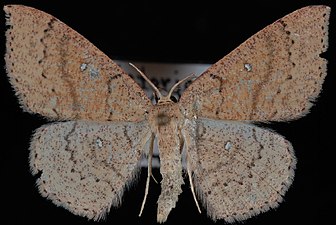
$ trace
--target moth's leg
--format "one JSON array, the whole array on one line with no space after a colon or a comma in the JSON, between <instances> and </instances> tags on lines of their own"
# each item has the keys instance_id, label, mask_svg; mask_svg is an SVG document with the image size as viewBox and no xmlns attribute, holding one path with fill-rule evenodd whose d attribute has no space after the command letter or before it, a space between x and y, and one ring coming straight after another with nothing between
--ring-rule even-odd
<instances>
[{"instance_id":1,"label":"moth's leg","mask_svg":"<svg viewBox=\"0 0 336 225\"><path fill-rule=\"evenodd\" d=\"M158 182L152 173L151 176L156 184L158 184Z\"/></svg>"},{"instance_id":2,"label":"moth's leg","mask_svg":"<svg viewBox=\"0 0 336 225\"><path fill-rule=\"evenodd\" d=\"M195 203L199 212L200 214L201 212L201 211L196 197L194 188L192 180L192 175L189 162L188 161L187 159L187 171L189 179L189 184L190 182L191 189Z\"/></svg>"},{"instance_id":3,"label":"moth's leg","mask_svg":"<svg viewBox=\"0 0 336 225\"><path fill-rule=\"evenodd\" d=\"M144 208L144 207L146 200L148 194L149 188L150 179L152 175L152 159L154 143L154 135L151 135L150 145L149 149L148 160L148 171L146 183L145 193L143 201L141 207L140 211L139 216L140 217ZM154 180L156 181L155 178Z\"/></svg>"},{"instance_id":4,"label":"moth's leg","mask_svg":"<svg viewBox=\"0 0 336 225\"><path fill-rule=\"evenodd\" d=\"M196 126L196 121L188 121L185 125L184 129L183 130L184 143L186 154L185 153L186 164L189 181L193 197L199 213L201 213L201 212L196 196L192 178L191 163L191 162L195 161L195 155L193 158L192 149L196 149L195 140L196 132L195 134Z\"/></svg>"}]
</instances>

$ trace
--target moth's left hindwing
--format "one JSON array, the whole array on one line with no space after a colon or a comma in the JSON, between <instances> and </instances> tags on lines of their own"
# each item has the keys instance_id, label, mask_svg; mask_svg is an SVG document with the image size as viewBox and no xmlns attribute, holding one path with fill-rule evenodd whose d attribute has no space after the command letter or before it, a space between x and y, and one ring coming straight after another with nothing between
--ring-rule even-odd
<instances>
[{"instance_id":1,"label":"moth's left hindwing","mask_svg":"<svg viewBox=\"0 0 336 225\"><path fill-rule=\"evenodd\" d=\"M121 197L126 186L134 179L138 172L140 159L151 133L147 122L134 123L124 122L108 124L95 122L71 121L42 126L36 132L32 140L30 151L30 164L33 174L41 173L37 182L39 190L42 196L46 197L57 205L62 206L77 215L85 216L96 220L104 216L109 211L111 206L117 206L121 204Z\"/></svg>"}]
</instances>

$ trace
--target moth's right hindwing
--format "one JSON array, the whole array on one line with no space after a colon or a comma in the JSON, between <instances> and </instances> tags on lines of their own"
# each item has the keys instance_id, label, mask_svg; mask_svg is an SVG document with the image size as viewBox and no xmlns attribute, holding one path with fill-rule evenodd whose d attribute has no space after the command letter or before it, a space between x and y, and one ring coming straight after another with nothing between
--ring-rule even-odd
<instances>
[{"instance_id":1,"label":"moth's right hindwing","mask_svg":"<svg viewBox=\"0 0 336 225\"><path fill-rule=\"evenodd\" d=\"M211 218L215 220L220 219L230 222L243 220L267 210L276 207L291 184L294 176L294 171L296 164L296 160L291 144L281 136L268 130L244 123L232 122L227 122L204 119L198 119L193 125L189 124L184 131L186 139L186 143L187 165L190 169L193 175L193 181L198 195Z\"/></svg>"}]
</instances>

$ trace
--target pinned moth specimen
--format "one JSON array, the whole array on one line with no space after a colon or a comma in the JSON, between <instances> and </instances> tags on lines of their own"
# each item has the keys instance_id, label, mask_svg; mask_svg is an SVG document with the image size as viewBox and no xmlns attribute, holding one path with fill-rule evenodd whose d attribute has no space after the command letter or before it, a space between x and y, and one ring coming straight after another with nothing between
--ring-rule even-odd
<instances>
[{"instance_id":1,"label":"pinned moth specimen","mask_svg":"<svg viewBox=\"0 0 336 225\"><path fill-rule=\"evenodd\" d=\"M165 222L170 212L176 205L184 183L183 174L185 170L197 207L201 211L202 207L213 220L221 219L227 222L240 221L278 206L293 180L296 161L292 146L285 138L270 130L256 126L255 122L289 121L305 115L320 92L326 73L326 60L319 55L327 50L328 23L330 8L326 6L309 6L298 10L278 20L254 35L195 79L177 102L173 102L170 98L174 90L183 80L175 85L167 95L163 95L141 71L137 69L152 87L158 99L157 104L152 103L141 88L121 68L81 35L54 17L36 9L19 5L8 5L4 7L7 18L6 45L7 49L5 57L8 76L24 110L41 115L55 122L37 129L32 139L30 150L30 164L32 173L39 175L37 182L40 193L57 205L63 206L74 214L97 220L105 215L111 207L120 205L123 191L138 174L141 156L148 157L148 175L145 195L140 214L143 210L150 183L153 142L157 139L160 159L161 193L158 200L157 222ZM185 155L186 169L182 165L182 151Z\"/></svg>"}]
</instances>

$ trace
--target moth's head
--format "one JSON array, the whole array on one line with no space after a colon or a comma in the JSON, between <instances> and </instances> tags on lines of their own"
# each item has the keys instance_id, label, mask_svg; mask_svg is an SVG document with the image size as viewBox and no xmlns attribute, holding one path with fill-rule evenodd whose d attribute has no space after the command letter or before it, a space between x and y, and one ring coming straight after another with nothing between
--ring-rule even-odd
<instances>
[{"instance_id":1,"label":"moth's head","mask_svg":"<svg viewBox=\"0 0 336 225\"><path fill-rule=\"evenodd\" d=\"M158 88L160 89L159 90L161 94L161 96L158 95L156 91L153 92L153 96L156 103L159 103L160 101L160 104L171 103L171 102L176 103L178 102L179 98L177 94L175 93L173 93L169 98L168 94L169 95L167 91L163 89ZM166 97L170 99L162 99Z\"/></svg>"},{"instance_id":2,"label":"moth's head","mask_svg":"<svg viewBox=\"0 0 336 225\"><path fill-rule=\"evenodd\" d=\"M174 95L173 97L173 93L174 91L179 85L188 80L195 77L195 74L192 74L186 77L178 82L169 90L168 94L165 95L161 93L157 87L148 79L146 75L133 64L131 63L129 63L132 67L136 69L139 73L149 84L152 88L154 92L154 95L158 105L169 104L173 103L178 101Z\"/></svg>"}]
</instances>

